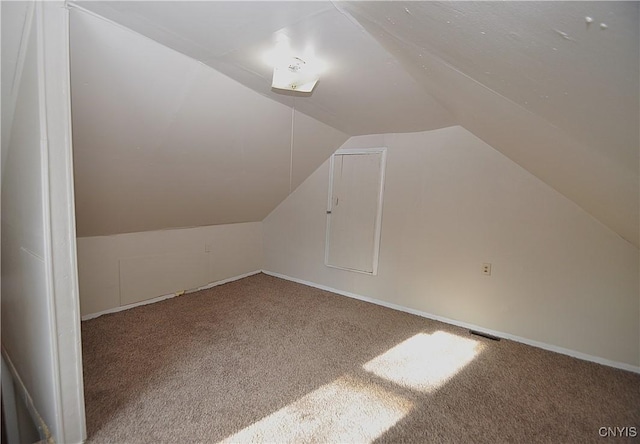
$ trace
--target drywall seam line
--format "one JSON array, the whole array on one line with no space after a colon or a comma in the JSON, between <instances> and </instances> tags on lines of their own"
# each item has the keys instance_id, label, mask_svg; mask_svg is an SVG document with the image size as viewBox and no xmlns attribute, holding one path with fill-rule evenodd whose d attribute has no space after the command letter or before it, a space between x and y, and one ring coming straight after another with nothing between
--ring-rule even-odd
<instances>
[{"instance_id":1,"label":"drywall seam line","mask_svg":"<svg viewBox=\"0 0 640 444\"><path fill-rule=\"evenodd\" d=\"M99 317L103 315L119 312L140 306L147 305L173 298L179 295L192 293L228 283L248 277L261 273L263 271L258 269L253 271L232 277L217 281L212 282L201 287L184 291L180 291L173 293L126 305L113 308L82 316L81 320L85 321Z\"/></svg>"},{"instance_id":2,"label":"drywall seam line","mask_svg":"<svg viewBox=\"0 0 640 444\"><path fill-rule=\"evenodd\" d=\"M34 16L35 4L30 3L27 7L27 11L25 15L19 47L16 67L11 84L11 101L12 111L17 99L17 93L20 83L25 62L28 43Z\"/></svg>"},{"instance_id":3,"label":"drywall seam line","mask_svg":"<svg viewBox=\"0 0 640 444\"><path fill-rule=\"evenodd\" d=\"M182 42L195 46L200 50L204 52L208 52L208 48L205 46L179 35L167 28L153 22L141 15L136 15L136 18L143 22L143 24L153 27L157 31L161 31ZM74 9L78 9L93 15L96 17L102 18L111 23L127 29L124 25L121 25L99 14L89 10L79 5L74 1L65 1L67 10ZM108 6L112 11L117 13L118 11ZM158 43L155 39L151 39ZM212 56L214 54L207 54Z\"/></svg>"},{"instance_id":4,"label":"drywall seam line","mask_svg":"<svg viewBox=\"0 0 640 444\"><path fill-rule=\"evenodd\" d=\"M54 442L49 429L46 423L36 408L32 398L29 392L14 365L5 347L2 345L1 352L2 358L11 375L13 381L17 387L34 424L38 430L41 438L45 439L49 444Z\"/></svg>"},{"instance_id":5,"label":"drywall seam line","mask_svg":"<svg viewBox=\"0 0 640 444\"><path fill-rule=\"evenodd\" d=\"M119 233L113 234L97 235L81 236L77 236L78 239L97 238L101 238L132 235L144 233L156 233L169 231L182 230L201 229L213 227L219 227L232 226L246 224L250 224L261 223L261 219L257 221L250 221L244 222L228 223L216 225L198 225L175 227L171 227L165 228L146 231L136 231Z\"/></svg>"},{"instance_id":6,"label":"drywall seam line","mask_svg":"<svg viewBox=\"0 0 640 444\"><path fill-rule=\"evenodd\" d=\"M341 5L338 4L341 2L332 0L331 2L337 11L341 13L345 18L364 33L369 38L374 42L388 55L390 59L398 63L414 82L417 87L423 90L437 103L446 111L448 115L455 124L459 124L457 115L440 97L433 94L424 87L415 76L410 73L403 65L397 57L364 26L359 22L357 18ZM390 33L381 25L375 22L364 16L364 18L374 25L378 26L395 39L398 40L395 36Z\"/></svg>"},{"instance_id":7,"label":"drywall seam line","mask_svg":"<svg viewBox=\"0 0 640 444\"><path fill-rule=\"evenodd\" d=\"M263 269L262 273L278 278L294 282L355 299L426 318L468 329L477 331L542 349L573 357L579 359L640 374L640 366L636 366L631 364L615 361L600 357L557 346L494 330L489 329L472 324L425 312L370 297L336 289L331 287L273 272Z\"/></svg>"},{"instance_id":8,"label":"drywall seam line","mask_svg":"<svg viewBox=\"0 0 640 444\"><path fill-rule=\"evenodd\" d=\"M293 163L293 159L294 137L295 111L295 97L293 100L291 111L291 123L290 146L290 156L289 179L289 195L292 191L292 185Z\"/></svg>"},{"instance_id":9,"label":"drywall seam line","mask_svg":"<svg viewBox=\"0 0 640 444\"><path fill-rule=\"evenodd\" d=\"M205 63L203 61L179 51L169 46L167 46L148 36L132 29L113 20L103 16L82 6L81 6L74 2L67 1L66 6L68 10L75 10L88 15L89 16L103 21L122 30L136 35L148 41L150 41L186 58L199 63L231 79L231 78L216 69ZM242 84L233 79L237 83Z\"/></svg>"},{"instance_id":10,"label":"drywall seam line","mask_svg":"<svg viewBox=\"0 0 640 444\"><path fill-rule=\"evenodd\" d=\"M362 14L361 16L375 26L386 33L400 48L403 45L408 46L413 50L422 53L426 53L437 62L441 64L446 68L464 77L479 87L520 108L530 115L542 120L557 130L568 136L565 131L550 121L542 117L536 113L526 108L517 102L501 94L457 68L442 57L438 56L431 46L422 46L408 40L403 39L388 30L384 24ZM431 91L426 91L431 95L440 103L443 104ZM386 48L384 44L374 37L387 52L391 54ZM402 62L392 55L393 58L402 66L404 66ZM374 36L374 33L367 31L370 35ZM344 14L352 15L345 11ZM421 85L423 83L417 82Z\"/></svg>"},{"instance_id":11,"label":"drywall seam line","mask_svg":"<svg viewBox=\"0 0 640 444\"><path fill-rule=\"evenodd\" d=\"M364 33L370 34L362 24L339 4L339 2L331 0L331 3L336 10L340 13L349 21L355 26L361 30Z\"/></svg>"},{"instance_id":12,"label":"drywall seam line","mask_svg":"<svg viewBox=\"0 0 640 444\"><path fill-rule=\"evenodd\" d=\"M158 43L158 42L131 29L99 14L83 7L73 2L67 1L65 6L70 10L76 10L84 13L95 18L102 20L121 29L131 32L144 37L144 38ZM177 50L172 50L174 51L179 53Z\"/></svg>"}]
</instances>

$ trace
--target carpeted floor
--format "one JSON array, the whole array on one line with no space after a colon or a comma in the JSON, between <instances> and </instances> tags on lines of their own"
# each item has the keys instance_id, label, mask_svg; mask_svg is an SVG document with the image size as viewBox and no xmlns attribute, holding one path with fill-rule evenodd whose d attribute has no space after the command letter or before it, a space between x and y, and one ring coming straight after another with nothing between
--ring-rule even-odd
<instances>
[{"instance_id":1,"label":"carpeted floor","mask_svg":"<svg viewBox=\"0 0 640 444\"><path fill-rule=\"evenodd\" d=\"M466 330L260 274L211 289L83 322L82 331L88 442L139 443L244 442L514 442L620 442L620 438L602 438L600 427L635 427L640 436L640 376L504 340L497 342L471 335Z\"/></svg>"}]
</instances>

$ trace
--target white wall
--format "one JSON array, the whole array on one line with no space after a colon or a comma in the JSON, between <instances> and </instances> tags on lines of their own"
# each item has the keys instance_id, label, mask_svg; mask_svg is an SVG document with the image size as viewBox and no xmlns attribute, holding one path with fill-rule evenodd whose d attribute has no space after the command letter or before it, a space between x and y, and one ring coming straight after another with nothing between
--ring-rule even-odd
<instances>
[{"instance_id":1,"label":"white wall","mask_svg":"<svg viewBox=\"0 0 640 444\"><path fill-rule=\"evenodd\" d=\"M259 270L262 265L262 228L260 222L246 223L115 235L78 238L78 255L81 309L83 316L98 313L145 300L178 292L192 290L208 284Z\"/></svg>"},{"instance_id":2,"label":"white wall","mask_svg":"<svg viewBox=\"0 0 640 444\"><path fill-rule=\"evenodd\" d=\"M3 128L2 165L2 351L10 367L19 379L21 395L32 398L34 408L45 424L34 417L34 422L47 429L56 442L82 442L86 437L85 429L80 340L79 309L75 260L75 238L70 129L68 43L68 12L62 2L29 3L26 9L2 3L2 20L19 21L21 26L2 27L2 40L17 43L17 51L9 52L12 76L2 78L3 98L2 104L3 122L12 124L9 128ZM4 70L5 55L3 51L2 60Z\"/></svg>"},{"instance_id":3,"label":"white wall","mask_svg":"<svg viewBox=\"0 0 640 444\"><path fill-rule=\"evenodd\" d=\"M430 132L353 137L342 148L388 147L379 270L378 277L328 268L323 264L329 170L327 161L263 221L265 259L264 266L266 270L455 320L633 366L640 365L640 318L638 249L601 224L572 202L461 127L452 127ZM494 264L491 277L480 274L483 261Z\"/></svg>"}]
</instances>

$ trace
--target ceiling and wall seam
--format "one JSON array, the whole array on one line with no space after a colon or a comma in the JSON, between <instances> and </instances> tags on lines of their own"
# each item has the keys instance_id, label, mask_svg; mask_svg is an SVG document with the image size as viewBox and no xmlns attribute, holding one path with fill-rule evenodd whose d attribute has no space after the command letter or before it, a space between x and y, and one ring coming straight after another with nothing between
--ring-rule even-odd
<instances>
[{"instance_id":1,"label":"ceiling and wall seam","mask_svg":"<svg viewBox=\"0 0 640 444\"><path fill-rule=\"evenodd\" d=\"M191 39L185 38L169 29L168 28L153 22L147 19L143 16L139 14L135 14L136 18L152 26L157 28L173 37L198 47L208 54L209 58L215 58L222 57L239 49L235 47L218 54L211 53L208 48ZM307 20L316 16L324 14L331 9L328 6L326 9L314 12L300 18L300 19L290 22L289 25L294 25L302 21ZM75 2L68 2L70 5L84 9ZM214 68L207 64L205 60L195 59L200 61L204 64L212 68Z\"/></svg>"},{"instance_id":2,"label":"ceiling and wall seam","mask_svg":"<svg viewBox=\"0 0 640 444\"><path fill-rule=\"evenodd\" d=\"M189 43L196 46L202 50L206 52L207 48L189 39L187 39L160 25L154 24L139 14L135 14L138 19L151 25L152 24L157 27L162 31L181 41ZM133 32L136 32L127 27L111 20L99 14L93 13L96 17L100 17L112 23L116 24L125 29L127 29ZM68 2L70 6L90 13L92 12L74 2ZM201 62L206 65L207 64L198 59L194 59ZM154 41L154 38L146 37Z\"/></svg>"},{"instance_id":3,"label":"ceiling and wall seam","mask_svg":"<svg viewBox=\"0 0 640 444\"><path fill-rule=\"evenodd\" d=\"M72 16L72 65L74 86L74 140L79 237L107 235L260 221L349 136L291 107L263 95L209 66L204 70L201 62L148 38L140 39L141 34L98 17L76 11ZM291 151L292 116L296 144Z\"/></svg>"},{"instance_id":4,"label":"ceiling and wall seam","mask_svg":"<svg viewBox=\"0 0 640 444\"><path fill-rule=\"evenodd\" d=\"M371 33L348 11L341 6L340 1L330 0L335 9L350 21L355 26L361 30L361 32L372 36L373 38L388 55L392 59L399 63L400 67L403 64L389 51L373 37ZM453 119L452 126L458 125L459 121L458 117L454 111L449 105L438 96L434 95L428 91L425 91L443 108L448 111L450 115ZM417 84L421 86L419 81L409 74L415 80Z\"/></svg>"},{"instance_id":5,"label":"ceiling and wall seam","mask_svg":"<svg viewBox=\"0 0 640 444\"><path fill-rule=\"evenodd\" d=\"M102 20L114 26L158 44L174 52L190 59L198 62L205 67L215 71L223 75L231 80L244 86L243 84L207 63L206 60L201 60L190 56L163 44L151 38L117 22L90 10L74 2L67 1L68 8L77 10ZM162 28L164 32L170 33L171 35L198 46L205 50L207 49L188 39L183 39L178 35L165 28ZM265 94L255 91L257 93L275 102L290 107L292 106L277 101ZM316 13L297 21L298 22L306 19L312 16L326 13L327 10ZM236 50L234 49L217 56L211 57L220 57L231 53ZM241 68L252 74L256 73L244 67ZM302 111L298 111L314 119L316 118ZM336 130L341 131L343 130L331 126ZM159 25L148 22L155 26ZM221 61L222 64L229 64ZM346 134L352 135L350 132Z\"/></svg>"},{"instance_id":6,"label":"ceiling and wall seam","mask_svg":"<svg viewBox=\"0 0 640 444\"><path fill-rule=\"evenodd\" d=\"M364 23L374 37L384 45L385 35L401 40L404 46L397 55L420 66L419 51L413 52L405 46L416 44L471 78L559 126L583 145L610 145L627 163L636 164L639 154L628 145L638 145L637 124L640 118L637 96L638 90L639 14L638 3L612 2L603 3L589 2L556 3L538 2L517 3L451 2L392 3L382 2L369 5L350 3L344 7L354 12L354 16L376 24L377 30ZM598 27L585 19L586 14L609 24L603 28Z\"/></svg>"},{"instance_id":7,"label":"ceiling and wall seam","mask_svg":"<svg viewBox=\"0 0 640 444\"><path fill-rule=\"evenodd\" d=\"M104 2L78 2L100 15L107 17L140 34L206 64L264 96L290 107L290 95L278 93L270 89L271 73L259 55L269 49L276 36L283 33L290 37L296 50L302 52L302 44L317 44L316 51L321 58L327 57L329 72L324 73L312 97L299 104L298 111L343 132L351 135L393 132L408 132L435 129L456 124L449 112L430 96L418 88L414 81L380 45L373 37L359 28L354 28L353 23L328 2L256 2L259 13L254 12L250 3L216 2L153 3L109 3L107 8ZM194 41L205 41L216 49L205 53L193 46L183 44L160 30L160 26L151 26L137 18L140 14L154 17L154 22L178 31ZM384 98L384 106L366 106L363 94L366 90L379 91ZM213 26L209 33L206 17L210 15L219 26ZM212 59L209 54L227 54ZM253 28L246 27L255 21L259 24ZM354 98L360 98L361 104L355 103ZM326 29L331 29L330 35L325 35ZM238 41L246 42L240 47Z\"/></svg>"},{"instance_id":8,"label":"ceiling and wall seam","mask_svg":"<svg viewBox=\"0 0 640 444\"><path fill-rule=\"evenodd\" d=\"M517 107L529 115L535 118L540 119L555 129L570 138L575 139L571 134L551 120L529 109L517 102L486 85L450 63L443 58L437 55L434 49L427 46L423 46L402 38L375 22L370 22L375 25L380 26L387 32L388 36L402 44L410 47L418 52L427 54L438 63L464 77L479 87L507 102ZM440 96L436 96L433 91L426 91L437 99L442 106L446 108L459 120L459 114L447 104L446 100L440 99ZM389 54L393 58L403 65L401 61L381 44L381 45ZM416 79L418 85L426 89L420 81ZM350 16L348 12L337 8L344 14ZM626 166L633 168L632 164Z\"/></svg>"},{"instance_id":9,"label":"ceiling and wall seam","mask_svg":"<svg viewBox=\"0 0 640 444\"><path fill-rule=\"evenodd\" d=\"M454 71L488 92L513 105L535 118L540 119L555 129L561 132L570 138L575 139L569 132L544 116L527 108L521 104L490 87L461 70L436 54L433 49L426 46L418 45L411 41L403 39L388 31L390 37L394 38L401 43L414 49L422 53L427 53L432 59L436 59L440 64L453 71ZM446 107L448 106L441 101L442 105ZM433 95L433 91L426 91ZM632 164L627 167L633 168ZM457 114L449 108L452 113ZM582 143L581 141L576 140L577 142ZM418 81L421 86L423 85Z\"/></svg>"},{"instance_id":10,"label":"ceiling and wall seam","mask_svg":"<svg viewBox=\"0 0 640 444\"><path fill-rule=\"evenodd\" d=\"M528 115L533 119L536 119L550 126L555 130L562 134L568 139L575 140L572 135L565 130L543 116L528 109L520 104L498 92L460 70L443 59L427 48L416 45L412 42L403 40L392 34L388 35L399 42L418 50L423 53L427 54L438 63L462 76L479 87L496 97L516 107ZM442 100L433 91L426 91L430 94L452 113L457 120L460 121L460 115ZM473 133L472 129L466 127L463 122L458 124ZM633 165L624 165L630 169L634 168ZM423 89L428 90L419 82L417 82ZM607 162L608 159L604 158L603 161ZM414 76L408 71L410 75Z\"/></svg>"},{"instance_id":11,"label":"ceiling and wall seam","mask_svg":"<svg viewBox=\"0 0 640 444\"><path fill-rule=\"evenodd\" d=\"M165 48L170 50L175 53L197 62L208 69L212 70L224 76L230 80L244 87L249 88L243 84L224 73L209 65L204 61L195 58L176 50L140 33L101 15L83 7L74 2L67 2L67 7L89 15L104 21L110 24L135 35L162 46ZM291 106L275 100L267 95L254 91L264 97L274 102L291 108ZM296 110L315 120L317 120L312 116L299 110ZM333 129L343 132L343 131L332 126ZM325 121L324 123L328 125Z\"/></svg>"}]
</instances>

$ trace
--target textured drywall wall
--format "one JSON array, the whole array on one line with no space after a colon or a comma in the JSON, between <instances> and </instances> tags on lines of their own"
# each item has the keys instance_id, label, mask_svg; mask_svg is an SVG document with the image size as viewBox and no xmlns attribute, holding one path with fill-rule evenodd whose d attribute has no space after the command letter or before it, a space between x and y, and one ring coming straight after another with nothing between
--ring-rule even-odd
<instances>
[{"instance_id":1,"label":"textured drywall wall","mask_svg":"<svg viewBox=\"0 0 640 444\"><path fill-rule=\"evenodd\" d=\"M97 313L140 301L181 291L188 291L208 284L262 269L262 228L260 222L134 233L108 236L78 238L78 254L81 310L83 316Z\"/></svg>"},{"instance_id":2,"label":"textured drywall wall","mask_svg":"<svg viewBox=\"0 0 640 444\"><path fill-rule=\"evenodd\" d=\"M344 148L388 147L378 276L371 276L328 268L324 264L326 213L329 172L327 161L263 221L265 257L264 269L327 286L598 357L635 366L640 365L640 307L638 281L638 250L565 197L460 126L430 132L354 137L344 144ZM486 262L493 264L492 276L481 275L481 265Z\"/></svg>"}]
</instances>

